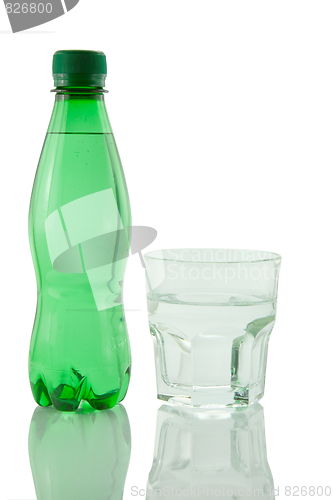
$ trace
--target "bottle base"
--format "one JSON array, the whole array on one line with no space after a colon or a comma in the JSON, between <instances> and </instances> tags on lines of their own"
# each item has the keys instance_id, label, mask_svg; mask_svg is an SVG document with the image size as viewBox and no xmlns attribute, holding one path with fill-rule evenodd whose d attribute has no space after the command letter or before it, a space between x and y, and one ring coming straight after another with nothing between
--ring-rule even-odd
<instances>
[{"instance_id":1,"label":"bottle base","mask_svg":"<svg viewBox=\"0 0 333 500\"><path fill-rule=\"evenodd\" d=\"M79 376L77 371L73 370L76 376L76 383L59 383L55 386L47 383L47 379L39 373L34 379L30 378L30 384L33 396L38 405L44 407L53 406L57 411L74 412L79 408L81 401L86 401L90 406L96 410L103 410L112 408L124 399L126 395L129 383L130 371L128 368L124 375L121 387L115 390L111 390L101 393L94 392L86 376Z\"/></svg>"}]
</instances>

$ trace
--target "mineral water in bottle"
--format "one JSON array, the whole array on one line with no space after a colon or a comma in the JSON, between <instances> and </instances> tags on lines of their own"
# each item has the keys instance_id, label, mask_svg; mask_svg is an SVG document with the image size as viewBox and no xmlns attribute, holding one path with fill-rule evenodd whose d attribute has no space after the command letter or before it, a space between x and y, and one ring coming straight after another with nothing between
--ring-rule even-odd
<instances>
[{"instance_id":1,"label":"mineral water in bottle","mask_svg":"<svg viewBox=\"0 0 333 500\"><path fill-rule=\"evenodd\" d=\"M29 237L37 281L37 307L29 354L29 377L34 398L40 406L53 405L56 410L75 411L82 400L86 400L94 408L99 410L113 407L125 397L129 382L131 361L130 350L122 300L122 285L130 241L131 214L125 178L104 102L106 70L106 57L102 52L71 50L55 52L53 59L53 74L55 86L55 103L34 182L29 213Z\"/></svg>"}]
</instances>

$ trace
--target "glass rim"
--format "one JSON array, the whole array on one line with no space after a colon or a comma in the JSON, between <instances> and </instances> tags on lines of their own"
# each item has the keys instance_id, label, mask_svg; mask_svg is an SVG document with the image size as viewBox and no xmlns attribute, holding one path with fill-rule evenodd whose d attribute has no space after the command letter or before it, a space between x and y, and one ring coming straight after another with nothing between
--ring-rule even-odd
<instances>
[{"instance_id":1,"label":"glass rim","mask_svg":"<svg viewBox=\"0 0 333 500\"><path fill-rule=\"evenodd\" d=\"M148 260L150 259L155 260L169 262L187 263L204 264L249 264L273 261L281 261L282 259L281 255L273 252L254 250L246 249L224 248L175 248L171 249L164 249L151 251L143 254L144 258ZM232 259L218 260L192 260L181 258L166 258L160 255L162 252L190 252L188 251L195 252L235 252L239 253L242 252L248 255L262 255L261 258L246 259L230 260Z\"/></svg>"}]
</instances>

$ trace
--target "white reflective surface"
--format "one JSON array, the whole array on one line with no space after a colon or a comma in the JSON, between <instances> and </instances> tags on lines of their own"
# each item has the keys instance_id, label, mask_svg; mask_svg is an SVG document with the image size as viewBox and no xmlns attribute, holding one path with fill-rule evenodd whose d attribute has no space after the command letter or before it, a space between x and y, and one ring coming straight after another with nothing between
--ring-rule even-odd
<instances>
[{"instance_id":1,"label":"white reflective surface","mask_svg":"<svg viewBox=\"0 0 333 500\"><path fill-rule=\"evenodd\" d=\"M126 413L122 424L117 416L118 408L112 418L104 412L90 412L86 415L61 414L49 409L37 408L30 433L30 451L35 480L43 494L38 500L75 500L74 490L80 500L119 499L123 488L123 499L148 498L148 490L167 486L172 499L172 487L176 499L176 491L201 486L201 497L205 498L208 489L225 491L226 499L228 489L264 489L267 499L269 490L273 485L280 498L288 498L286 487L307 487L314 486L332 486L331 476L330 427L328 406L310 403L311 381L308 377L309 386L300 383L297 396L288 388L288 374L297 372L282 369L279 356L284 350L278 336L283 334L277 325L277 342L272 344L272 354L268 368L266 394L259 405L250 406L247 410L234 410L192 413L170 405L161 405L156 396L153 349L147 322L147 311L127 311L128 328L132 334L132 353L145 352L145 358L141 363L135 358L129 392L123 403ZM29 461L28 444L29 427L36 408L26 382L21 405L12 411L3 409L1 432L5 475L0 487L1 497L7 500L32 500L37 498ZM124 484L129 448L125 444L124 436L128 436L130 424L131 454L126 480ZM69 485L63 492L60 484ZM96 495L92 495L91 487L96 489ZM121 454L117 456L117 445Z\"/></svg>"}]
</instances>

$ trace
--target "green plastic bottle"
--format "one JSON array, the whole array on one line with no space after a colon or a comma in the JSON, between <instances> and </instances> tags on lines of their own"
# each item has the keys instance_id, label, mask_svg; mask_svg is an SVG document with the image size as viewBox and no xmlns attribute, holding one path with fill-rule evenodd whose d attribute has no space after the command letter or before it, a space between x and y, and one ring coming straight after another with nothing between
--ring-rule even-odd
<instances>
[{"instance_id":1,"label":"green plastic bottle","mask_svg":"<svg viewBox=\"0 0 333 500\"><path fill-rule=\"evenodd\" d=\"M70 50L55 52L53 59L53 73L55 85L55 104L37 170L32 193L29 216L29 239L37 279L38 299L29 355L29 377L34 398L40 406L53 405L56 410L75 411L82 400L86 400L95 409L108 409L125 398L129 382L131 361L129 343L121 295L126 263L130 242L131 215L126 183L104 102L104 87L106 75L106 58L102 52Z\"/></svg>"}]
</instances>

